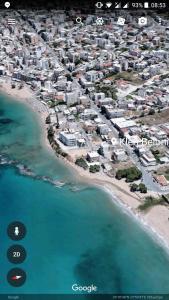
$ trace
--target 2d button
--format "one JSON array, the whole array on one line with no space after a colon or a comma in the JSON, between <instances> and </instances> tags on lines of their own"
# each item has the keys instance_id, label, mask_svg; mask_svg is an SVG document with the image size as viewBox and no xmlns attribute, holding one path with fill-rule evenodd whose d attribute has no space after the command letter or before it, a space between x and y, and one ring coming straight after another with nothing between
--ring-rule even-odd
<instances>
[{"instance_id":1,"label":"2d button","mask_svg":"<svg viewBox=\"0 0 169 300\"><path fill-rule=\"evenodd\" d=\"M13 223L9 224L7 231L8 235L11 239L16 241L20 240L24 238L26 234L26 228L24 224L20 222L16 221L17 222L11 222Z\"/></svg>"},{"instance_id":2,"label":"2d button","mask_svg":"<svg viewBox=\"0 0 169 300\"><path fill-rule=\"evenodd\" d=\"M8 259L11 263L18 264L22 263L26 258L26 251L24 247L20 245L13 245L8 249L7 254Z\"/></svg>"},{"instance_id":3,"label":"2d button","mask_svg":"<svg viewBox=\"0 0 169 300\"><path fill-rule=\"evenodd\" d=\"M11 269L8 273L7 276L8 283L14 287L19 287L23 285L25 283L26 279L26 274L22 269L16 268Z\"/></svg>"}]
</instances>

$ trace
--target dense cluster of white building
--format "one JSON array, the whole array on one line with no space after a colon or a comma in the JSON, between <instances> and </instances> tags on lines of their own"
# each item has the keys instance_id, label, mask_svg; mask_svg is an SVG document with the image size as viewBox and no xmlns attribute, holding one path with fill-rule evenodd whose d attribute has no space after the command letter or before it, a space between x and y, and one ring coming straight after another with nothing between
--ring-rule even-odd
<instances>
[{"instance_id":1,"label":"dense cluster of white building","mask_svg":"<svg viewBox=\"0 0 169 300\"><path fill-rule=\"evenodd\" d=\"M76 12L72 10L68 13L61 11L33 11L11 11L1 11L0 28L0 78L11 77L12 81L25 82L31 86L38 100L45 102L49 107L49 123L54 127L56 140L68 149L85 148L87 161L92 163L97 161L101 165L106 165L112 162L125 162L131 158L128 150L128 146L136 151L142 164L146 166L154 166L161 162L167 164L169 160L169 153L166 146L165 151L158 161L153 154L151 144L142 145L141 141L142 135L146 134L147 140L157 141L168 140L169 133L168 124L149 126L141 125L136 118L166 109L169 105L169 79L167 78L169 62L169 21L162 18L160 24L153 13L147 16L148 24L143 27L139 26L137 17L132 16L128 13L124 15L125 23L122 27L117 21L119 16L114 13L102 14L103 25L96 25L96 15L82 16L83 24L76 24ZM16 19L16 25L9 25L8 21L11 17ZM129 142L127 146L120 142L120 136Z\"/></svg>"}]
</instances>

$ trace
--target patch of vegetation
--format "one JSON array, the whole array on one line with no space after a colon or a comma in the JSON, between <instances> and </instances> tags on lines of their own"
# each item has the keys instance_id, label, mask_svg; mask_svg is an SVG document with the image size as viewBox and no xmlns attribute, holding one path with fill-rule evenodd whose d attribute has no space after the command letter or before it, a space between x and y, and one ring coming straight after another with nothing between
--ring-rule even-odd
<instances>
[{"instance_id":1,"label":"patch of vegetation","mask_svg":"<svg viewBox=\"0 0 169 300\"><path fill-rule=\"evenodd\" d=\"M88 166L84 158L82 156L81 158L77 158L75 162L75 164L81 167L85 170L89 169L88 168Z\"/></svg>"},{"instance_id":2,"label":"patch of vegetation","mask_svg":"<svg viewBox=\"0 0 169 300\"><path fill-rule=\"evenodd\" d=\"M73 81L73 78L72 77L69 73L65 75L67 77L67 81Z\"/></svg>"},{"instance_id":3,"label":"patch of vegetation","mask_svg":"<svg viewBox=\"0 0 169 300\"><path fill-rule=\"evenodd\" d=\"M137 74L131 71L132 72L124 71L119 73L116 75L115 74L115 78L116 80L121 79L123 79L127 81L131 82L135 84L141 84L142 82L142 80L138 78Z\"/></svg>"},{"instance_id":4,"label":"patch of vegetation","mask_svg":"<svg viewBox=\"0 0 169 300\"><path fill-rule=\"evenodd\" d=\"M133 183L130 187L130 191L133 192L139 191L138 190L138 185L135 183Z\"/></svg>"},{"instance_id":5,"label":"patch of vegetation","mask_svg":"<svg viewBox=\"0 0 169 300\"><path fill-rule=\"evenodd\" d=\"M52 126L50 126L48 130L48 137L49 141L52 141L54 135L54 131Z\"/></svg>"},{"instance_id":6,"label":"patch of vegetation","mask_svg":"<svg viewBox=\"0 0 169 300\"><path fill-rule=\"evenodd\" d=\"M70 107L76 107L78 104L78 102L74 103L73 103L68 106Z\"/></svg>"},{"instance_id":7,"label":"patch of vegetation","mask_svg":"<svg viewBox=\"0 0 169 300\"><path fill-rule=\"evenodd\" d=\"M139 49L144 51L148 49L148 46L146 45L142 45L139 47L141 48Z\"/></svg>"},{"instance_id":8,"label":"patch of vegetation","mask_svg":"<svg viewBox=\"0 0 169 300\"><path fill-rule=\"evenodd\" d=\"M119 180L123 178L126 178L126 182L133 182L133 181L141 179L142 175L142 172L136 167L131 167L127 169L121 169L116 172L116 178Z\"/></svg>"},{"instance_id":9,"label":"patch of vegetation","mask_svg":"<svg viewBox=\"0 0 169 300\"><path fill-rule=\"evenodd\" d=\"M147 186L146 188L145 184L141 183L139 185L139 191L142 193L147 193Z\"/></svg>"},{"instance_id":10,"label":"patch of vegetation","mask_svg":"<svg viewBox=\"0 0 169 300\"><path fill-rule=\"evenodd\" d=\"M169 174L166 174L164 175L167 181L169 181Z\"/></svg>"},{"instance_id":11,"label":"patch of vegetation","mask_svg":"<svg viewBox=\"0 0 169 300\"><path fill-rule=\"evenodd\" d=\"M49 107L50 108L54 108L56 106L56 102L52 100L49 100L47 103Z\"/></svg>"},{"instance_id":12,"label":"patch of vegetation","mask_svg":"<svg viewBox=\"0 0 169 300\"><path fill-rule=\"evenodd\" d=\"M165 108L167 109L161 111L160 113L156 113L153 115L147 115L143 118L142 119L146 125L150 125L148 126L154 125L154 121L156 125L162 124L162 122L164 123L168 122L169 110L169 108Z\"/></svg>"},{"instance_id":13,"label":"patch of vegetation","mask_svg":"<svg viewBox=\"0 0 169 300\"><path fill-rule=\"evenodd\" d=\"M62 150L59 144L55 141L54 136L54 131L52 126L50 126L48 130L48 139L52 147L56 153L56 155L64 157L67 157L68 155L67 153Z\"/></svg>"},{"instance_id":14,"label":"patch of vegetation","mask_svg":"<svg viewBox=\"0 0 169 300\"><path fill-rule=\"evenodd\" d=\"M77 121L79 121L80 118L80 114L78 113L77 112L74 116Z\"/></svg>"},{"instance_id":15,"label":"patch of vegetation","mask_svg":"<svg viewBox=\"0 0 169 300\"><path fill-rule=\"evenodd\" d=\"M55 105L57 106L60 105L65 105L65 101L61 100L60 100L58 101L57 102Z\"/></svg>"},{"instance_id":16,"label":"patch of vegetation","mask_svg":"<svg viewBox=\"0 0 169 300\"><path fill-rule=\"evenodd\" d=\"M144 137L144 139L151 140L151 138L146 134L148 133L142 133L141 136L142 140Z\"/></svg>"},{"instance_id":17,"label":"patch of vegetation","mask_svg":"<svg viewBox=\"0 0 169 300\"><path fill-rule=\"evenodd\" d=\"M50 124L50 116L49 114L46 118L46 122L45 120L46 124Z\"/></svg>"},{"instance_id":18,"label":"patch of vegetation","mask_svg":"<svg viewBox=\"0 0 169 300\"><path fill-rule=\"evenodd\" d=\"M150 109L148 115L154 115L155 114L155 110L154 109Z\"/></svg>"},{"instance_id":19,"label":"patch of vegetation","mask_svg":"<svg viewBox=\"0 0 169 300\"><path fill-rule=\"evenodd\" d=\"M135 183L133 183L130 188L131 192L141 191L139 192L142 193L147 193L147 186L146 188L145 184L141 183L138 185Z\"/></svg>"},{"instance_id":20,"label":"patch of vegetation","mask_svg":"<svg viewBox=\"0 0 169 300\"><path fill-rule=\"evenodd\" d=\"M100 166L98 165L91 165L89 169L89 170L91 173L95 173L100 171Z\"/></svg>"},{"instance_id":21,"label":"patch of vegetation","mask_svg":"<svg viewBox=\"0 0 169 300\"><path fill-rule=\"evenodd\" d=\"M49 107L50 108L54 108L56 106L61 105L65 105L65 101L61 100L49 100L47 103Z\"/></svg>"},{"instance_id":22,"label":"patch of vegetation","mask_svg":"<svg viewBox=\"0 0 169 300\"><path fill-rule=\"evenodd\" d=\"M164 205L165 203L165 199L162 197L156 198L151 196L147 196L149 197L146 197L144 203L139 205L138 209L141 211L146 211L152 207L158 205Z\"/></svg>"},{"instance_id":23,"label":"patch of vegetation","mask_svg":"<svg viewBox=\"0 0 169 300\"><path fill-rule=\"evenodd\" d=\"M151 149L152 154L155 155L159 155L160 153L158 149Z\"/></svg>"},{"instance_id":24,"label":"patch of vegetation","mask_svg":"<svg viewBox=\"0 0 169 300\"><path fill-rule=\"evenodd\" d=\"M134 98L130 95L127 95L126 98L128 100L132 99Z\"/></svg>"},{"instance_id":25,"label":"patch of vegetation","mask_svg":"<svg viewBox=\"0 0 169 300\"><path fill-rule=\"evenodd\" d=\"M110 97L115 100L117 100L117 89L112 85L108 86L110 85L106 85L96 84L95 86L96 92L101 92L105 93L106 98L107 97Z\"/></svg>"},{"instance_id":26,"label":"patch of vegetation","mask_svg":"<svg viewBox=\"0 0 169 300\"><path fill-rule=\"evenodd\" d=\"M169 73L167 73L160 76L161 81L162 80L167 79L169 75Z\"/></svg>"},{"instance_id":27,"label":"patch of vegetation","mask_svg":"<svg viewBox=\"0 0 169 300\"><path fill-rule=\"evenodd\" d=\"M76 66L82 63L82 60L81 59L77 59L75 62L75 64Z\"/></svg>"},{"instance_id":28,"label":"patch of vegetation","mask_svg":"<svg viewBox=\"0 0 169 300\"><path fill-rule=\"evenodd\" d=\"M122 47L124 48L120 48L121 53L122 52L124 52L128 51L128 48Z\"/></svg>"},{"instance_id":29,"label":"patch of vegetation","mask_svg":"<svg viewBox=\"0 0 169 300\"><path fill-rule=\"evenodd\" d=\"M144 183L140 183L139 185L139 189L140 193L146 194L147 192L147 188Z\"/></svg>"},{"instance_id":30,"label":"patch of vegetation","mask_svg":"<svg viewBox=\"0 0 169 300\"><path fill-rule=\"evenodd\" d=\"M155 158L158 164L159 162L160 164L160 159L161 155L158 149L154 150L155 149L151 149L151 151Z\"/></svg>"}]
</instances>

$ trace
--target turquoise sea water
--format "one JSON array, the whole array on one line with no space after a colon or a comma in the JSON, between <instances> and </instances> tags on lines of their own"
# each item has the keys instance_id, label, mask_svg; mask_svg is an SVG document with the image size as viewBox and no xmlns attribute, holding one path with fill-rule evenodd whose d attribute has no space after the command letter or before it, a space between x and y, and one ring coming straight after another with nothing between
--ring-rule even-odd
<instances>
[{"instance_id":1,"label":"turquoise sea water","mask_svg":"<svg viewBox=\"0 0 169 300\"><path fill-rule=\"evenodd\" d=\"M113 203L109 196L101 190L75 182L70 171L50 153L42 147L40 140L41 131L35 115L25 106L1 95L0 100L0 153L6 154L11 158L29 166L38 174L50 176L68 182L63 187L59 188L41 180L19 174L18 169L13 166L0 166L0 267L0 293L73 293L72 284L77 283L81 285L97 285L99 293L169 293L169 256L162 247L155 242L138 224L134 219ZM27 228L27 236L20 243L27 249L27 260L19 266L27 272L27 280L25 285L17 289L10 286L6 280L6 273L15 266L8 262L5 251L14 243L7 237L6 230L9 223L17 220L23 222ZM78 191L71 188L75 185L80 188Z\"/></svg>"}]
</instances>

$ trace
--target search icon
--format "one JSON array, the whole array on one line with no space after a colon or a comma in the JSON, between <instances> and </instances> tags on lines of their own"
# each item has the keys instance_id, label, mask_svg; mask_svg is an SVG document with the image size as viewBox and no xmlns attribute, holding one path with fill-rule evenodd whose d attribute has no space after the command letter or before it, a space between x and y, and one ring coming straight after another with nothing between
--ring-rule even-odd
<instances>
[{"instance_id":1,"label":"search icon","mask_svg":"<svg viewBox=\"0 0 169 300\"><path fill-rule=\"evenodd\" d=\"M81 24L83 24L82 21L81 17L77 17L76 19L76 23Z\"/></svg>"}]
</instances>

